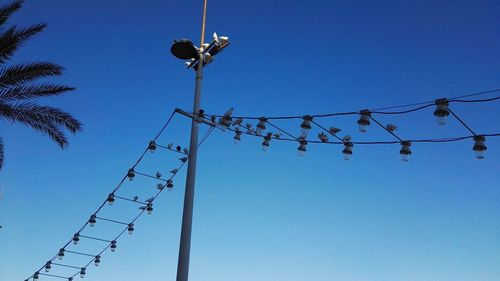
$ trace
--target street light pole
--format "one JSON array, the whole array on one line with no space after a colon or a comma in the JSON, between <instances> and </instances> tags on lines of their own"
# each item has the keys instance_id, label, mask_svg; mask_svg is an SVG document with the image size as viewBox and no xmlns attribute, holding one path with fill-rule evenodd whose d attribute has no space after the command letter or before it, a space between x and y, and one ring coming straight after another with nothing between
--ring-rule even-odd
<instances>
[{"instance_id":1,"label":"street light pole","mask_svg":"<svg viewBox=\"0 0 500 281\"><path fill-rule=\"evenodd\" d=\"M195 189L196 164L197 160L199 123L196 117L193 118L192 117L191 132L189 154L186 183L183 212L181 233L176 281L188 281L192 225L193 210ZM203 72L203 49L201 48L197 50L198 60L196 75L194 95L193 114L197 116L200 109L201 91ZM201 41L200 46L203 46L204 42L205 27L207 0L204 0L203 17L202 22Z\"/></svg>"}]
</instances>

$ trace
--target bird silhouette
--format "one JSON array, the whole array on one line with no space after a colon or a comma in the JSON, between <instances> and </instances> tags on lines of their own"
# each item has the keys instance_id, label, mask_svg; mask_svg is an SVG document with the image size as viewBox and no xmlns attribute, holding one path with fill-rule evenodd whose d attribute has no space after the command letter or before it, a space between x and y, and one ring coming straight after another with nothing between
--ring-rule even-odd
<instances>
[{"instance_id":1,"label":"bird silhouette","mask_svg":"<svg viewBox=\"0 0 500 281\"><path fill-rule=\"evenodd\" d=\"M349 135L347 135L343 137L343 140L347 142L349 142L351 140L351 136Z\"/></svg>"},{"instance_id":2,"label":"bird silhouette","mask_svg":"<svg viewBox=\"0 0 500 281\"><path fill-rule=\"evenodd\" d=\"M179 171L178 170L176 167L174 170L173 168L170 172L170 173L175 174Z\"/></svg>"},{"instance_id":3,"label":"bird silhouette","mask_svg":"<svg viewBox=\"0 0 500 281\"><path fill-rule=\"evenodd\" d=\"M180 161L184 163L185 162L188 160L188 157L183 157L178 159L180 160Z\"/></svg>"},{"instance_id":4,"label":"bird silhouette","mask_svg":"<svg viewBox=\"0 0 500 281\"><path fill-rule=\"evenodd\" d=\"M159 171L157 171L156 176L156 178L161 178L162 175L161 174Z\"/></svg>"},{"instance_id":5,"label":"bird silhouette","mask_svg":"<svg viewBox=\"0 0 500 281\"><path fill-rule=\"evenodd\" d=\"M189 149L188 148L184 148L183 151L185 154L189 154Z\"/></svg>"},{"instance_id":6,"label":"bird silhouette","mask_svg":"<svg viewBox=\"0 0 500 281\"><path fill-rule=\"evenodd\" d=\"M154 199L154 197L151 197L147 199L146 198L145 202L150 203L152 203Z\"/></svg>"},{"instance_id":7,"label":"bird silhouette","mask_svg":"<svg viewBox=\"0 0 500 281\"><path fill-rule=\"evenodd\" d=\"M327 142L328 140L328 136L324 133L322 132L318 134L318 138L323 142Z\"/></svg>"},{"instance_id":8,"label":"bird silhouette","mask_svg":"<svg viewBox=\"0 0 500 281\"><path fill-rule=\"evenodd\" d=\"M233 126L240 126L242 124L243 120L242 118L238 118L233 122Z\"/></svg>"},{"instance_id":9,"label":"bird silhouette","mask_svg":"<svg viewBox=\"0 0 500 281\"><path fill-rule=\"evenodd\" d=\"M329 132L333 134L334 135L341 131L341 129L334 127L330 127L329 130Z\"/></svg>"},{"instance_id":10,"label":"bird silhouette","mask_svg":"<svg viewBox=\"0 0 500 281\"><path fill-rule=\"evenodd\" d=\"M386 127L387 130L391 132L393 132L397 130L397 126L392 124L387 124Z\"/></svg>"},{"instance_id":11,"label":"bird silhouette","mask_svg":"<svg viewBox=\"0 0 500 281\"><path fill-rule=\"evenodd\" d=\"M167 146L168 149L172 149L173 145L173 143L169 143Z\"/></svg>"},{"instance_id":12,"label":"bird silhouette","mask_svg":"<svg viewBox=\"0 0 500 281\"><path fill-rule=\"evenodd\" d=\"M138 196L134 196L133 199L133 201L138 201L139 197Z\"/></svg>"},{"instance_id":13,"label":"bird silhouette","mask_svg":"<svg viewBox=\"0 0 500 281\"><path fill-rule=\"evenodd\" d=\"M181 147L180 146L176 146L176 149L179 153L181 151Z\"/></svg>"}]
</instances>

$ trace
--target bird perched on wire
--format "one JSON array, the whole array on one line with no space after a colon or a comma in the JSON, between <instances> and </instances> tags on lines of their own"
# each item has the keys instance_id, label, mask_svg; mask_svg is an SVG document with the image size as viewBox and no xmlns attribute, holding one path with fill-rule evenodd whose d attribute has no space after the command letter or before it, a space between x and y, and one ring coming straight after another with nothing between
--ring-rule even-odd
<instances>
[{"instance_id":1,"label":"bird perched on wire","mask_svg":"<svg viewBox=\"0 0 500 281\"><path fill-rule=\"evenodd\" d=\"M167 146L168 149L172 149L173 145L173 143L169 143Z\"/></svg>"},{"instance_id":2,"label":"bird perched on wire","mask_svg":"<svg viewBox=\"0 0 500 281\"><path fill-rule=\"evenodd\" d=\"M328 137L325 133L321 132L318 134L318 138L323 142L327 142L328 141Z\"/></svg>"},{"instance_id":3,"label":"bird perched on wire","mask_svg":"<svg viewBox=\"0 0 500 281\"><path fill-rule=\"evenodd\" d=\"M151 197L147 199L146 198L145 202L150 203L152 203L154 199L154 197Z\"/></svg>"},{"instance_id":4,"label":"bird perched on wire","mask_svg":"<svg viewBox=\"0 0 500 281\"><path fill-rule=\"evenodd\" d=\"M178 158L182 163L186 162L188 159L188 157L181 157L183 158Z\"/></svg>"},{"instance_id":5,"label":"bird perched on wire","mask_svg":"<svg viewBox=\"0 0 500 281\"><path fill-rule=\"evenodd\" d=\"M242 122L243 122L243 118L237 118L233 123L232 125L235 126L241 126Z\"/></svg>"},{"instance_id":6,"label":"bird perched on wire","mask_svg":"<svg viewBox=\"0 0 500 281\"><path fill-rule=\"evenodd\" d=\"M181 147L180 146L176 146L176 149L179 153L181 151Z\"/></svg>"},{"instance_id":7,"label":"bird perched on wire","mask_svg":"<svg viewBox=\"0 0 500 281\"><path fill-rule=\"evenodd\" d=\"M161 178L162 175L161 174L159 171L157 171L156 176L156 178Z\"/></svg>"},{"instance_id":8,"label":"bird perched on wire","mask_svg":"<svg viewBox=\"0 0 500 281\"><path fill-rule=\"evenodd\" d=\"M133 199L134 202L137 202L139 198L138 196L134 196Z\"/></svg>"},{"instance_id":9,"label":"bird perched on wire","mask_svg":"<svg viewBox=\"0 0 500 281\"><path fill-rule=\"evenodd\" d=\"M178 169L176 168L174 169L173 169L169 172L175 175L178 171Z\"/></svg>"},{"instance_id":10,"label":"bird perched on wire","mask_svg":"<svg viewBox=\"0 0 500 281\"><path fill-rule=\"evenodd\" d=\"M330 127L329 130L330 133L334 135L341 131L341 129L334 127Z\"/></svg>"},{"instance_id":11,"label":"bird perched on wire","mask_svg":"<svg viewBox=\"0 0 500 281\"><path fill-rule=\"evenodd\" d=\"M187 148L183 148L183 151L185 154L189 154L189 149Z\"/></svg>"},{"instance_id":12,"label":"bird perched on wire","mask_svg":"<svg viewBox=\"0 0 500 281\"><path fill-rule=\"evenodd\" d=\"M282 135L281 133L276 133L273 135L276 139L280 139Z\"/></svg>"},{"instance_id":13,"label":"bird perched on wire","mask_svg":"<svg viewBox=\"0 0 500 281\"><path fill-rule=\"evenodd\" d=\"M350 135L347 135L343 137L343 140L346 142L352 141L350 140L352 139Z\"/></svg>"},{"instance_id":14,"label":"bird perched on wire","mask_svg":"<svg viewBox=\"0 0 500 281\"><path fill-rule=\"evenodd\" d=\"M387 124L386 127L387 130L391 132L393 132L397 130L397 126L392 124Z\"/></svg>"},{"instance_id":15,"label":"bird perched on wire","mask_svg":"<svg viewBox=\"0 0 500 281\"><path fill-rule=\"evenodd\" d=\"M212 115L210 118L210 120L212 123L216 123L216 116Z\"/></svg>"}]
</instances>

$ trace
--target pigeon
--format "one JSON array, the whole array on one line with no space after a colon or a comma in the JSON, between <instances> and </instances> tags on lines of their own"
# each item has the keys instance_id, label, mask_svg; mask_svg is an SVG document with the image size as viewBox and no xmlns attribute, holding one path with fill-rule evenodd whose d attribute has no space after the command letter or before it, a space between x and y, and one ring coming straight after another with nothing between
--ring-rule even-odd
<instances>
[{"instance_id":1,"label":"pigeon","mask_svg":"<svg viewBox=\"0 0 500 281\"><path fill-rule=\"evenodd\" d=\"M252 130L252 124L248 123L246 123L245 126L248 130Z\"/></svg>"},{"instance_id":2,"label":"pigeon","mask_svg":"<svg viewBox=\"0 0 500 281\"><path fill-rule=\"evenodd\" d=\"M177 146L176 149L179 153L181 151L181 147L179 146Z\"/></svg>"},{"instance_id":3,"label":"pigeon","mask_svg":"<svg viewBox=\"0 0 500 281\"><path fill-rule=\"evenodd\" d=\"M183 163L187 161L188 159L188 157L183 157L178 159Z\"/></svg>"},{"instance_id":4,"label":"pigeon","mask_svg":"<svg viewBox=\"0 0 500 281\"><path fill-rule=\"evenodd\" d=\"M146 207L145 206L141 206L140 208L139 206L139 209L144 211L145 209L146 211Z\"/></svg>"},{"instance_id":5,"label":"pigeon","mask_svg":"<svg viewBox=\"0 0 500 281\"><path fill-rule=\"evenodd\" d=\"M136 201L134 202L138 201L139 197L138 196L134 196L133 199L133 201Z\"/></svg>"},{"instance_id":6,"label":"pigeon","mask_svg":"<svg viewBox=\"0 0 500 281\"><path fill-rule=\"evenodd\" d=\"M397 126L392 124L387 124L386 127L387 130L391 132L393 132L397 130Z\"/></svg>"},{"instance_id":7,"label":"pigeon","mask_svg":"<svg viewBox=\"0 0 500 281\"><path fill-rule=\"evenodd\" d=\"M347 135L343 137L343 140L347 142L349 142L351 140L351 136L349 135Z\"/></svg>"},{"instance_id":8,"label":"pigeon","mask_svg":"<svg viewBox=\"0 0 500 281\"><path fill-rule=\"evenodd\" d=\"M280 133L276 133L273 135L276 139L280 139L282 134Z\"/></svg>"},{"instance_id":9,"label":"pigeon","mask_svg":"<svg viewBox=\"0 0 500 281\"><path fill-rule=\"evenodd\" d=\"M176 168L174 169L173 169L169 172L175 175L178 171L178 169Z\"/></svg>"},{"instance_id":10,"label":"pigeon","mask_svg":"<svg viewBox=\"0 0 500 281\"><path fill-rule=\"evenodd\" d=\"M157 171L156 176L156 178L161 178L162 175L161 174L159 171Z\"/></svg>"},{"instance_id":11,"label":"pigeon","mask_svg":"<svg viewBox=\"0 0 500 281\"><path fill-rule=\"evenodd\" d=\"M212 115L210 119L212 123L216 123L216 116L214 116Z\"/></svg>"},{"instance_id":12,"label":"pigeon","mask_svg":"<svg viewBox=\"0 0 500 281\"><path fill-rule=\"evenodd\" d=\"M171 143L167 145L168 150L169 149L172 149L173 145L173 143Z\"/></svg>"},{"instance_id":13,"label":"pigeon","mask_svg":"<svg viewBox=\"0 0 500 281\"><path fill-rule=\"evenodd\" d=\"M330 127L329 130L329 132L333 134L334 135L341 131L341 129L334 127Z\"/></svg>"},{"instance_id":14,"label":"pigeon","mask_svg":"<svg viewBox=\"0 0 500 281\"><path fill-rule=\"evenodd\" d=\"M164 186L163 184L159 183L157 185L157 189L162 190L163 190Z\"/></svg>"},{"instance_id":15,"label":"pigeon","mask_svg":"<svg viewBox=\"0 0 500 281\"><path fill-rule=\"evenodd\" d=\"M324 133L322 132L318 134L318 138L323 142L327 142L328 140L328 136Z\"/></svg>"},{"instance_id":16,"label":"pigeon","mask_svg":"<svg viewBox=\"0 0 500 281\"><path fill-rule=\"evenodd\" d=\"M183 151L185 154L189 154L189 149L188 148L184 148Z\"/></svg>"},{"instance_id":17,"label":"pigeon","mask_svg":"<svg viewBox=\"0 0 500 281\"><path fill-rule=\"evenodd\" d=\"M150 203L152 203L154 199L154 197L151 197L146 200L145 201L145 202Z\"/></svg>"},{"instance_id":18,"label":"pigeon","mask_svg":"<svg viewBox=\"0 0 500 281\"><path fill-rule=\"evenodd\" d=\"M243 120L242 118L238 118L233 122L233 126L240 126L242 124Z\"/></svg>"}]
</instances>

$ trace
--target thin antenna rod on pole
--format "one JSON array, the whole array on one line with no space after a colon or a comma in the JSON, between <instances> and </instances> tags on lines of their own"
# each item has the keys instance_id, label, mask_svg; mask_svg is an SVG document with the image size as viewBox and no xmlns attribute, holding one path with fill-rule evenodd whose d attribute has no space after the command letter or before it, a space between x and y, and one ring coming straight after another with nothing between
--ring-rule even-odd
<instances>
[{"instance_id":1,"label":"thin antenna rod on pole","mask_svg":"<svg viewBox=\"0 0 500 281\"><path fill-rule=\"evenodd\" d=\"M202 21L201 39L200 47L201 46L204 44L205 31L206 23L206 16L207 4L207 0L204 0L203 14Z\"/></svg>"}]
</instances>

